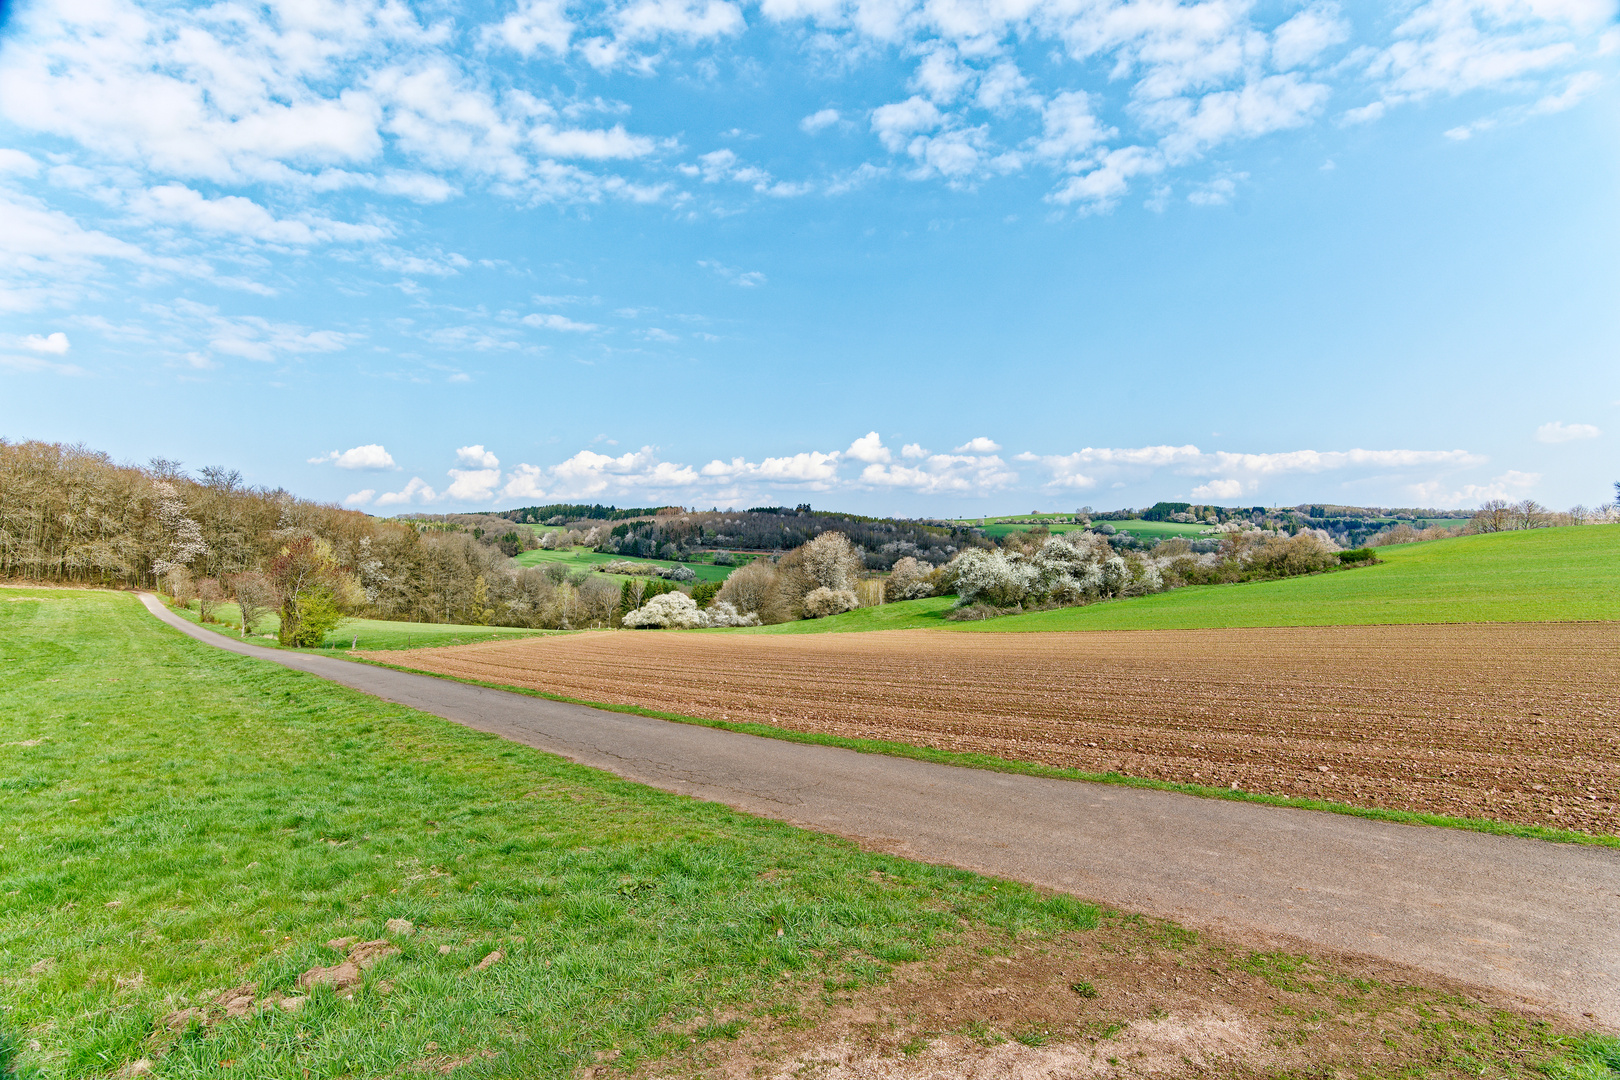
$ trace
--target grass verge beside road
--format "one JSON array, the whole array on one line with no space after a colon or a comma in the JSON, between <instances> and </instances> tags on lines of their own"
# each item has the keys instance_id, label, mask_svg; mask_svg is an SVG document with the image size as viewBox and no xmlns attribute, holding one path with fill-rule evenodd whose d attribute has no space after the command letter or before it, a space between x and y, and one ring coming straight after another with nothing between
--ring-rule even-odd
<instances>
[{"instance_id":1,"label":"grass verge beside road","mask_svg":"<svg viewBox=\"0 0 1620 1080\"><path fill-rule=\"evenodd\" d=\"M17 1069L51 1077L104 1076L141 1059L159 1061L161 1076L371 1077L464 1058L469 1075L565 1076L607 1054L629 1067L725 1032L726 1018L762 1004L790 1010L800 987L867 985L896 963L921 959L965 925L1016 935L1072 931L1095 924L1096 908L1005 882L860 851L855 845L636 785L307 676L192 642L152 619L131 594L54 591L47 597L0 589L0 835L0 1024L22 1048ZM299 973L343 961L327 940L380 938L391 917L416 923L346 1001L328 990L300 991ZM249 986L256 1005L245 1017L225 1018L223 992ZM306 999L298 1012L257 1007L279 996Z\"/></svg>"},{"instance_id":2,"label":"grass verge beside road","mask_svg":"<svg viewBox=\"0 0 1620 1080\"><path fill-rule=\"evenodd\" d=\"M1111 913L1012 883L861 851L852 844L640 786L265 662L221 652L172 632L125 593L0 589L0 1073L31 1078L134 1076L328 1078L421 1073L534 1078L636 1070L729 1042L751 1027L803 1030L832 1009L870 1003L894 967L954 985L949 950L967 948L984 964L1048 955L1074 997L1047 997L1040 1017L1002 1010L996 1029L969 1015L955 1019L964 1034L980 1042L1078 1039L1109 1049L1122 1032L1234 1007L1229 987L1250 979L1244 1014L1275 1044L1307 1055L1315 1072L1366 1074L1389 1062L1405 1077L1497 1076L1605 1080L1620 1043L1568 1032L1443 991L1279 954L1233 949L1165 923ZM299 987L300 973L339 967L354 938L388 943L345 990ZM1257 1060L1244 1074L1278 1072Z\"/></svg>"},{"instance_id":3,"label":"grass verge beside road","mask_svg":"<svg viewBox=\"0 0 1620 1080\"><path fill-rule=\"evenodd\" d=\"M325 637L323 644L318 651L337 649L390 650L466 644L560 633L556 631L477 625L404 622L361 618L346 618ZM199 612L193 607L169 607L177 614L207 629L240 639L240 613L234 602L218 605L215 623L201 623ZM275 647L274 636L279 627L279 618L270 613L256 625L252 643Z\"/></svg>"}]
</instances>

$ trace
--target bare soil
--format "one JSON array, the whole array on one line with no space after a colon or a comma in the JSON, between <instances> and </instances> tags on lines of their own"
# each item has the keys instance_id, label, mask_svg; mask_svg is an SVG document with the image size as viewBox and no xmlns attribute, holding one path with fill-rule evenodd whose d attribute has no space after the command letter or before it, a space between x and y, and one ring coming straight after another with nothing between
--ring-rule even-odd
<instances>
[{"instance_id":1,"label":"bare soil","mask_svg":"<svg viewBox=\"0 0 1620 1080\"><path fill-rule=\"evenodd\" d=\"M1620 655L1620 623L1539 623L1017 634L910 631L784 636L662 632L602 632L368 655L382 662L597 702L634 705L683 715L969 752L1083 770L1378 807L1614 834L1620 830L1620 697L1613 685Z\"/></svg>"},{"instance_id":2,"label":"bare soil","mask_svg":"<svg viewBox=\"0 0 1620 1080\"><path fill-rule=\"evenodd\" d=\"M641 1077L699 1077L732 1080L896 1080L1184 1077L1532 1076L1558 1026L1453 984L1391 965L1317 952L1311 959L1273 943L1217 941L1160 921L1110 913L1096 930L1032 942L980 932L931 961L901 966L890 979L871 989L848 991L831 982L802 988L797 1009L747 1017L705 1016L693 1025L742 1028L736 1039L703 1041L687 1056L637 1069ZM623 1073L605 1063L585 1075L616 1076Z\"/></svg>"}]
</instances>

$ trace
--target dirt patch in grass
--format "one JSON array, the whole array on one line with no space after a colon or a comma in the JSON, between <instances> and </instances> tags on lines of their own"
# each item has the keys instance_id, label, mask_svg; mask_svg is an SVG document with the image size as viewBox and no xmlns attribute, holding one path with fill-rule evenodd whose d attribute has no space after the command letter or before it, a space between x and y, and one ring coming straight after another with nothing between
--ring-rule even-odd
<instances>
[{"instance_id":1,"label":"dirt patch in grass","mask_svg":"<svg viewBox=\"0 0 1620 1080\"><path fill-rule=\"evenodd\" d=\"M1620 706L1608 682L1620 645L1620 623L1527 623L1084 633L956 634L927 631L765 636L662 632L597 633L375 655L383 662L582 699L851 738L883 740L1084 770L1401 810L1612 834L1620 830Z\"/></svg>"},{"instance_id":2,"label":"dirt patch in grass","mask_svg":"<svg viewBox=\"0 0 1620 1080\"><path fill-rule=\"evenodd\" d=\"M1286 943L1215 941L1160 921L1109 914L1096 930L1028 943L995 933L974 933L932 961L901 966L891 980L876 987L849 992L830 982L804 988L798 1009L756 1016L732 1039L710 1039L686 1056L642 1068L639 1076L851 1080L982 1078L1005 1080L1088 1077L1412 1076L1416 1077L1543 1076L1535 1067L1557 1054L1563 1033L1549 1020L1520 1013L1429 975L1359 958L1295 954ZM584 1075L623 1075L600 1065Z\"/></svg>"}]
</instances>

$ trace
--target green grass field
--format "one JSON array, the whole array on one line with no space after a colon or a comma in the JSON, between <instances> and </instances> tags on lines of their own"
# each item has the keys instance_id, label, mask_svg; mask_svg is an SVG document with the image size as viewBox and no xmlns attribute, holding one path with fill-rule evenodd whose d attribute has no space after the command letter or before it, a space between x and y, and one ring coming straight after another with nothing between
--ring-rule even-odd
<instances>
[{"instance_id":1,"label":"green grass field","mask_svg":"<svg viewBox=\"0 0 1620 1080\"><path fill-rule=\"evenodd\" d=\"M466 1076L566 1077L614 1050L623 1069L735 1031L760 1009L789 1009L805 987L862 986L972 927L1035 936L1095 926L1097 910L1066 897L1045 898L1022 886L860 851L855 845L630 783L273 665L216 651L162 626L128 593L0 589L0 1076L104 1077L141 1058L157 1060L157 1076L325 1078L399 1075L422 1058L472 1056ZM299 972L340 962L328 939L383 937L385 919L410 918L419 931L393 939L401 951L373 968L351 1002L317 989L296 1013L273 1007L240 1019L168 1031L159 1021L184 1007L208 1005L224 989L253 983L257 997L296 996ZM505 957L483 972L474 966L496 949Z\"/></svg>"},{"instance_id":2,"label":"green grass field","mask_svg":"<svg viewBox=\"0 0 1620 1080\"><path fill-rule=\"evenodd\" d=\"M571 549L551 551L540 549L521 553L514 558L519 564L527 566L542 566L548 564L562 564L570 570L593 570L601 565L620 560L641 563L666 569L681 565L687 566L696 574L698 581L722 582L735 567L719 566L707 563L680 563L664 560L603 554L588 548L577 547ZM605 575L616 581L632 580L630 575Z\"/></svg>"},{"instance_id":3,"label":"green grass field","mask_svg":"<svg viewBox=\"0 0 1620 1080\"><path fill-rule=\"evenodd\" d=\"M1473 622L1620 620L1620 527L1584 526L1476 535L1377 549L1381 565L1305 577L1232 585L1190 587L1139 598L951 626L982 631L1103 630Z\"/></svg>"},{"instance_id":4,"label":"green grass field","mask_svg":"<svg viewBox=\"0 0 1620 1080\"><path fill-rule=\"evenodd\" d=\"M852 843L652 790L277 666L211 649L158 623L128 593L0 588L0 1076L39 1080L137 1076L310 1080L426 1074L531 1078L588 1076L601 1060L626 1077L762 1022L810 1023L804 1011L884 980L895 964L929 959L965 937L981 957L1057 947L1061 941L1097 933L1106 953L1188 949L1199 935L1003 881L861 851ZM1612 1080L1620 1041L1580 1036L1441 994L1322 971L1318 997L1348 1025L1378 1015L1386 1044L1410 1054L1399 1075ZM341 938L389 941L393 948L348 996L297 987L299 973L341 961ZM1197 954L1218 983L1237 971L1257 973L1285 993L1309 959L1209 945ZM1312 1039L1322 1015L1300 1018L1280 1003L1268 1027ZM256 1007L227 1018L222 1003L246 991ZM410 919L410 932L387 929L388 919ZM1092 1038L1109 1039L1133 1012Z\"/></svg>"},{"instance_id":5,"label":"green grass field","mask_svg":"<svg viewBox=\"0 0 1620 1080\"><path fill-rule=\"evenodd\" d=\"M421 623L355 618L347 618L324 638L322 649L346 649L383 650L466 644L502 639L549 634L557 631L475 625ZM220 604L215 615L220 623L202 624L194 601L192 607L173 610L198 624L231 637L240 637L240 611L234 603ZM254 643L272 645L264 636L273 638L279 628L278 616L271 614L255 626Z\"/></svg>"},{"instance_id":6,"label":"green grass field","mask_svg":"<svg viewBox=\"0 0 1620 1080\"><path fill-rule=\"evenodd\" d=\"M1379 565L1276 581L1184 588L1149 596L966 623L946 621L955 599L947 597L901 602L825 618L722 633L805 633L927 628L982 632L1135 630L1323 625L1598 620L1620 620L1620 527L1587 526L1476 535L1378 549Z\"/></svg>"}]
</instances>

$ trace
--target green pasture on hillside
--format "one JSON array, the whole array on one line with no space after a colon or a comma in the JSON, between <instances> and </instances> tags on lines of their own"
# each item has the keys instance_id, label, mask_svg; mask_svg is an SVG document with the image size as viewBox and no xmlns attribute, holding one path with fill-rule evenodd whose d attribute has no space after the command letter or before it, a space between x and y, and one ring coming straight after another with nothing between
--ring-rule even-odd
<instances>
[{"instance_id":1,"label":"green pasture on hillside","mask_svg":"<svg viewBox=\"0 0 1620 1080\"><path fill-rule=\"evenodd\" d=\"M569 1077L609 1053L625 1071L703 1039L732 1036L763 1009L790 1015L807 988L858 988L968 930L1036 937L1095 926L1097 910L1066 896L1044 897L1020 885L861 851L854 844L645 787L265 662L217 651L156 621L130 593L0 589L0 1076L109 1077L146 1058L159 1076L315 1079L412 1075L461 1059L465 1076ZM258 1000L299 996L298 974L342 960L327 940L382 938L389 918L411 919L417 932L391 935L400 952L374 966L350 1002L317 988L295 1013L275 1007L226 1021L214 1001L224 989L251 985ZM163 1018L197 1006L209 1025L178 1020L171 1032Z\"/></svg>"},{"instance_id":2,"label":"green pasture on hillside","mask_svg":"<svg viewBox=\"0 0 1620 1080\"><path fill-rule=\"evenodd\" d=\"M424 623L356 618L346 618L323 639L322 649L343 649L382 650L479 643L492 640L557 633L553 631L477 625ZM215 613L218 623L203 624L193 601L193 606L173 610L198 624L231 637L240 638L240 611L234 603L220 604ZM279 619L273 612L256 625L253 640L256 644L270 645L279 627Z\"/></svg>"},{"instance_id":3,"label":"green pasture on hillside","mask_svg":"<svg viewBox=\"0 0 1620 1080\"><path fill-rule=\"evenodd\" d=\"M645 564L663 569L686 566L696 574L698 581L722 582L735 567L695 562L679 562L599 553L589 548L576 547L568 549L551 551L539 549L521 553L514 558L519 564L527 566L542 566L548 564L562 564L572 571L589 571L613 561L626 561ZM607 575L616 581L631 580L631 575Z\"/></svg>"},{"instance_id":4,"label":"green pasture on hillside","mask_svg":"<svg viewBox=\"0 0 1620 1080\"><path fill-rule=\"evenodd\" d=\"M1183 588L1148 596L972 622L947 622L955 598L941 597L895 603L830 617L725 633L805 633L924 628L990 632L1219 628L1311 625L1598 620L1620 620L1620 526L1581 526L1466 536L1376 549L1381 564L1283 580Z\"/></svg>"},{"instance_id":5,"label":"green pasture on hillside","mask_svg":"<svg viewBox=\"0 0 1620 1080\"><path fill-rule=\"evenodd\" d=\"M1111 630L1323 625L1552 621L1620 619L1620 526L1574 526L1476 535L1375 549L1382 564L1305 577L1230 585L1195 586L1144 597L951 626L984 631Z\"/></svg>"}]
</instances>

